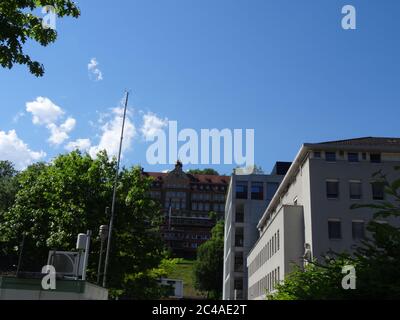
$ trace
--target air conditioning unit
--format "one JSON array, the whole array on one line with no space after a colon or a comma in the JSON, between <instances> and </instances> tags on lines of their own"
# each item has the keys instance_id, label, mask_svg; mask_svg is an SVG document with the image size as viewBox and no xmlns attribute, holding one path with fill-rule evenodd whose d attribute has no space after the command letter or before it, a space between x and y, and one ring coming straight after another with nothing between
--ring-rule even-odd
<instances>
[{"instance_id":1,"label":"air conditioning unit","mask_svg":"<svg viewBox=\"0 0 400 320\"><path fill-rule=\"evenodd\" d=\"M47 264L53 266L58 276L69 277L73 277L77 278L82 276L84 268L84 253L78 252L51 251L49 253L48 260Z\"/></svg>"}]
</instances>

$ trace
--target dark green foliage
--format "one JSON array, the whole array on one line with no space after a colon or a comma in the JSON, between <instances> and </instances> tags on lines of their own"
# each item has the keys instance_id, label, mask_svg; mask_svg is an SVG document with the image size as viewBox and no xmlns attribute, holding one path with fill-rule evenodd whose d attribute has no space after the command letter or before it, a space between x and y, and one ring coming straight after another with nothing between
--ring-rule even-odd
<instances>
[{"instance_id":1,"label":"dark green foliage","mask_svg":"<svg viewBox=\"0 0 400 320\"><path fill-rule=\"evenodd\" d=\"M17 181L16 179L17 171L14 169L13 164L8 161L0 161L0 223L1 221L1 217L2 213L10 207L14 202L15 195L17 190Z\"/></svg>"},{"instance_id":2,"label":"dark green foliage","mask_svg":"<svg viewBox=\"0 0 400 320\"><path fill-rule=\"evenodd\" d=\"M69 154L59 156L50 164L39 163L31 166L18 175L19 188L14 204L4 215L4 219L0 227L0 246L7 249L7 254L17 255L15 248L20 242L24 232L26 236L22 268L23 271L40 271L47 260L48 250L53 249L75 251L76 235L89 229L93 231L92 249L88 274L91 281L96 279L100 242L97 236L100 225L108 224L110 218L105 215L105 208L110 205L116 166L116 161L110 161L105 153L100 153L97 160L76 151ZM108 280L113 293L125 298L146 298L147 293L151 294L150 299L161 292L156 280L163 272L154 273L165 257L163 243L160 236L159 228L162 218L158 204L149 197L148 193L152 179L142 176L139 166L121 171L117 192L116 211ZM138 283L146 282L146 288Z\"/></svg>"},{"instance_id":3,"label":"dark green foliage","mask_svg":"<svg viewBox=\"0 0 400 320\"><path fill-rule=\"evenodd\" d=\"M202 292L207 292L208 298L213 299L220 299L222 296L223 268L224 233L224 221L221 220L217 222L212 231L212 235L211 239L201 245L197 251L197 259L194 265L194 270L195 288Z\"/></svg>"},{"instance_id":4,"label":"dark green foliage","mask_svg":"<svg viewBox=\"0 0 400 320\"><path fill-rule=\"evenodd\" d=\"M28 66L31 73L38 77L44 75L44 66L38 62L32 60L30 56L24 53L23 46L29 39L34 41L45 47L57 39L57 30L43 28L42 23L42 19L31 12L36 9L40 9L47 5L55 6L57 16L61 18L67 16L76 18L80 16L80 12L74 1L68 0L2 0L0 3L0 66L11 69L14 64L22 64Z\"/></svg>"},{"instance_id":5,"label":"dark green foliage","mask_svg":"<svg viewBox=\"0 0 400 320\"><path fill-rule=\"evenodd\" d=\"M200 169L193 169L188 171L187 173L192 174L209 175L214 175L219 176L219 174L216 170L209 168L207 168L202 170Z\"/></svg>"}]
</instances>

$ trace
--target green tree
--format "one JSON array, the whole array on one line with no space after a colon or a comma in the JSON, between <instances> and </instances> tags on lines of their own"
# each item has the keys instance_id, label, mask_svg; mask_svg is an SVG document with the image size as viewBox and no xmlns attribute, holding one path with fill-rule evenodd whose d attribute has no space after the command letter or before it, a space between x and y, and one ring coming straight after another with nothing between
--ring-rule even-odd
<instances>
[{"instance_id":1,"label":"green tree","mask_svg":"<svg viewBox=\"0 0 400 320\"><path fill-rule=\"evenodd\" d=\"M80 12L74 1L68 0L2 0L0 3L0 66L11 69L14 64L18 64L27 65L31 73L38 77L44 75L44 66L38 62L32 60L30 56L24 53L23 46L29 39L35 41L44 47L56 41L57 37L57 31L52 29L43 27L41 17L35 15L33 10L41 9L42 7L50 5L56 8L56 14L59 18L70 16L75 18L79 17Z\"/></svg>"},{"instance_id":2,"label":"green tree","mask_svg":"<svg viewBox=\"0 0 400 320\"><path fill-rule=\"evenodd\" d=\"M198 248L197 253L197 258L194 264L193 273L194 271L195 288L202 292L206 292L209 299L220 299L222 296L223 268L224 233L224 221L220 220L216 224L212 231L212 237Z\"/></svg>"},{"instance_id":3,"label":"green tree","mask_svg":"<svg viewBox=\"0 0 400 320\"><path fill-rule=\"evenodd\" d=\"M18 186L17 183L17 172L14 168L13 164L8 161L0 161L0 226L3 222L5 212L13 205ZM7 254L7 252L4 247L0 245L0 270L7 270L9 265L10 266L16 263L11 255Z\"/></svg>"},{"instance_id":4,"label":"green tree","mask_svg":"<svg viewBox=\"0 0 400 320\"><path fill-rule=\"evenodd\" d=\"M353 290L344 290L342 287L342 279L344 275L342 272L342 268L347 265L352 265L357 267L349 255L344 254L333 258L325 257L323 264L316 261L312 261L303 268L297 265L293 265L293 271L285 278L284 282L276 286L276 293L267 295L268 300L318 300L341 299L349 299L353 297Z\"/></svg>"},{"instance_id":5,"label":"green tree","mask_svg":"<svg viewBox=\"0 0 400 320\"><path fill-rule=\"evenodd\" d=\"M193 169L188 171L187 173L192 174L209 175L214 175L219 176L219 173L215 170L211 168L207 168L205 169Z\"/></svg>"},{"instance_id":6,"label":"green tree","mask_svg":"<svg viewBox=\"0 0 400 320\"><path fill-rule=\"evenodd\" d=\"M17 188L17 183L16 178L17 172L14 168L13 164L8 161L0 161L0 223L1 221L1 217L2 213L6 210L12 205L14 201Z\"/></svg>"},{"instance_id":7,"label":"green tree","mask_svg":"<svg viewBox=\"0 0 400 320\"><path fill-rule=\"evenodd\" d=\"M74 250L77 234L91 229L96 236L100 224L108 224L109 219L104 212L111 200L116 164L115 160L110 161L105 152L99 154L97 159L93 159L77 151L58 157L50 164L39 163L29 167L18 176L20 188L16 196L15 203L4 216L4 220L0 228L0 240L10 253L17 254L14 248L21 242L22 234L26 236L22 269L28 271L38 271L45 264L49 249ZM139 167L121 170L117 192L116 209L116 216L112 241L108 282L113 295L123 298L146 298L149 292L152 299L157 291L161 293L154 270L160 268L161 261L165 259L164 248L159 229L162 220L159 205L148 196L152 179L143 176ZM94 280L96 275L99 252L99 239L93 236L90 264L88 272L89 279ZM139 280L147 283L147 288L137 285ZM132 290L133 286L138 290Z\"/></svg>"},{"instance_id":8,"label":"green tree","mask_svg":"<svg viewBox=\"0 0 400 320\"><path fill-rule=\"evenodd\" d=\"M398 271L400 267L400 228L396 227L400 220L400 179L396 179L390 184L383 173L378 173L373 177L386 185L385 191L388 199L377 204L361 205L353 205L353 209L365 208L375 210L373 218L369 223L367 228L370 234L352 254L342 253L334 253L322 263L313 262L303 269L297 266L277 288L277 293L268 296L268 299L277 300L285 299L296 300L325 299L400 299L400 280L398 276ZM356 290L344 290L341 284L343 276L342 267L348 265L354 266L356 271ZM381 223L388 219L390 223Z\"/></svg>"}]
</instances>

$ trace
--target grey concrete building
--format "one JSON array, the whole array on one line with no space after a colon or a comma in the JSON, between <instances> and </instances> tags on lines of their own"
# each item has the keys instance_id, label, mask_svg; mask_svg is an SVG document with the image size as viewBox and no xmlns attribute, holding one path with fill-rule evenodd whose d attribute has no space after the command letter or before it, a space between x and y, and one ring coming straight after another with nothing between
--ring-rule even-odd
<instances>
[{"instance_id":1,"label":"grey concrete building","mask_svg":"<svg viewBox=\"0 0 400 320\"><path fill-rule=\"evenodd\" d=\"M331 249L337 252L352 251L354 247L366 234L366 224L371 220L373 213L370 209L351 210L351 205L377 203L385 199L384 184L372 176L381 169L390 181L396 178L395 166L400 165L400 138L363 138L303 145L288 172L258 223L259 239L250 252L247 258L249 299L264 299L267 291L272 292L275 286L291 270L293 263L302 264L306 259L319 258ZM400 221L391 220L386 222L396 224Z\"/></svg>"},{"instance_id":2,"label":"grey concrete building","mask_svg":"<svg viewBox=\"0 0 400 320\"><path fill-rule=\"evenodd\" d=\"M244 170L236 169L230 180L225 208L225 226L223 294L223 300L247 299L247 273L246 258L248 253L258 238L257 225L270 200L271 200L291 163L279 162L278 161L270 175L255 171L247 172Z\"/></svg>"}]
</instances>

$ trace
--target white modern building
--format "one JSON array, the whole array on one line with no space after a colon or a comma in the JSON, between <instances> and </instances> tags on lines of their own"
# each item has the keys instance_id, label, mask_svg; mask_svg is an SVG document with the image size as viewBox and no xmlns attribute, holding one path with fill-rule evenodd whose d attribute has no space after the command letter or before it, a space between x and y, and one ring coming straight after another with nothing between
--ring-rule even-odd
<instances>
[{"instance_id":1,"label":"white modern building","mask_svg":"<svg viewBox=\"0 0 400 320\"><path fill-rule=\"evenodd\" d=\"M248 299L265 299L266 293L273 291L275 286L292 269L293 263L300 264L304 263L305 259L319 258L331 250L338 252L346 251L351 252L355 244L365 237L365 228L373 213L370 209L351 210L352 204L363 204L378 203L386 198L383 183L372 176L380 170L386 174L389 181L396 178L394 167L400 165L400 138L373 138L372 137L303 145L273 198L258 223L259 239L250 252L247 258L248 276ZM390 223L398 223L398 221L386 221Z\"/></svg>"},{"instance_id":2,"label":"white modern building","mask_svg":"<svg viewBox=\"0 0 400 320\"><path fill-rule=\"evenodd\" d=\"M248 253L258 238L257 225L270 200L271 200L291 163L278 162L275 166L271 174L267 175L253 170L249 172L237 169L232 176L228 190L225 208L225 227L223 293L223 299L228 300L247 299L247 273L246 258Z\"/></svg>"}]
</instances>

